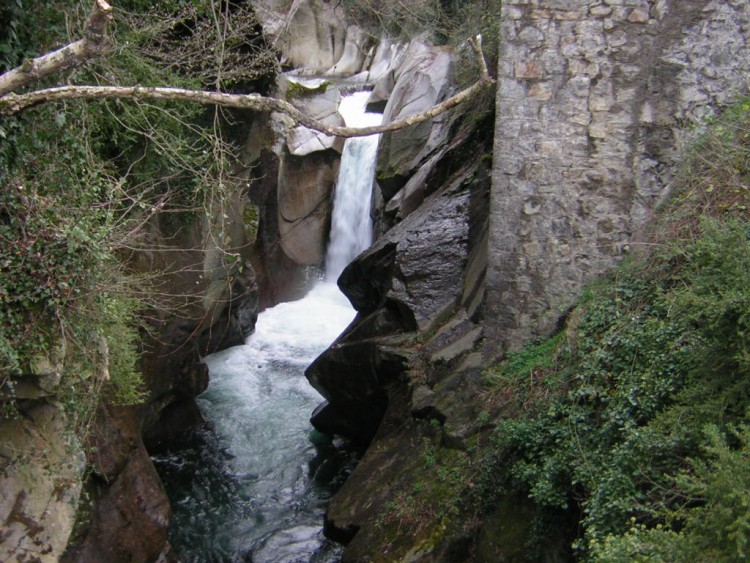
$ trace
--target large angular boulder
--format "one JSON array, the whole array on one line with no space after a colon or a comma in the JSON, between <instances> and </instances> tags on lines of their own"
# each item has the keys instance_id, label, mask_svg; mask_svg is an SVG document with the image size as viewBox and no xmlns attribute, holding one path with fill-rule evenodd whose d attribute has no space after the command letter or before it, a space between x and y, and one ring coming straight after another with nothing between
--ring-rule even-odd
<instances>
[{"instance_id":1,"label":"large angular boulder","mask_svg":"<svg viewBox=\"0 0 750 563\"><path fill-rule=\"evenodd\" d=\"M427 512L420 513L421 508L403 505L405 499L415 498L415 490L428 491L435 481L434 468L425 464L426 454L459 463L469 442L477 434L480 404L474 399L481 390L482 307L486 261L489 185L489 160L482 157L492 139L480 121L457 126L449 143L430 154L431 166L411 178L414 188L401 215L385 222L396 224L342 272L339 283L359 314L342 336L306 370L307 377L326 399L313 415L313 424L324 432L340 434L369 445L363 458L328 506L325 529L328 536L347 544L342 561L369 561L372 553L382 553L387 560L468 560L474 531L463 525L446 526L431 498L418 500ZM421 514L421 525L402 534L402 522L393 518L394 508Z\"/></svg>"},{"instance_id":2,"label":"large angular boulder","mask_svg":"<svg viewBox=\"0 0 750 563\"><path fill-rule=\"evenodd\" d=\"M358 311L357 318L335 343L308 368L306 375L311 384L326 398L327 404L320 407L313 418L313 423L323 431L345 435L366 444L374 436L392 397L399 394L405 383L405 374L413 368L421 351L420 340L435 333L461 310L469 325L481 301L484 266L481 242L486 234L486 199L479 192L487 187L473 178L482 155L473 154L473 160L466 165L456 158L465 156L464 149L473 152L466 134L457 134L457 140L442 155L445 161L423 177L425 198L421 206L390 230L346 268L339 279L339 285ZM472 347L476 342L476 332L454 330L451 345L462 339ZM443 357L436 353L435 361L452 361L465 351L456 352L448 349Z\"/></svg>"}]
</instances>

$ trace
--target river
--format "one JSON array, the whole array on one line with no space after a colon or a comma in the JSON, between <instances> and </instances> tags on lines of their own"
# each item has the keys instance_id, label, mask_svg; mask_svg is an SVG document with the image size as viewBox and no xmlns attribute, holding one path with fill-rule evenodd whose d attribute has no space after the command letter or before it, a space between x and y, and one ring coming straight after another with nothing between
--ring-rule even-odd
<instances>
[{"instance_id":1,"label":"river","mask_svg":"<svg viewBox=\"0 0 750 563\"><path fill-rule=\"evenodd\" d=\"M315 287L300 301L279 304L259 314L256 330L244 344L207 357L211 383L198 402L208 424L189 433L182 442L154 458L174 510L169 540L182 562L227 561L250 561L257 563L333 562L339 560L341 547L324 538L322 528L326 503L356 462L356 454L348 449L343 441L317 433L308 422L310 414L323 398L304 379L304 370L344 330L356 313L334 283L345 266L371 243L370 195L378 138L374 137L346 140L334 200L331 234L325 269ZM360 92L344 97L340 110L348 126L376 125L383 116L364 113L368 92Z\"/></svg>"}]
</instances>

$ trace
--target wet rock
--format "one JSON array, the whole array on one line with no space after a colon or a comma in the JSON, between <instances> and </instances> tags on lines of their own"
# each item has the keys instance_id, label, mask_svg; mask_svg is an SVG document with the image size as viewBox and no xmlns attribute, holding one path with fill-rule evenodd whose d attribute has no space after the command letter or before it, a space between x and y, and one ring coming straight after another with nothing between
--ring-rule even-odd
<instances>
[{"instance_id":1,"label":"wet rock","mask_svg":"<svg viewBox=\"0 0 750 563\"><path fill-rule=\"evenodd\" d=\"M278 204L278 222L280 242L285 254L296 263L300 265L318 265L323 262L330 224L330 215L331 211L330 198L336 178L339 156L334 150L311 153L304 157L285 156L282 161L277 192Z\"/></svg>"},{"instance_id":2,"label":"wet rock","mask_svg":"<svg viewBox=\"0 0 750 563\"><path fill-rule=\"evenodd\" d=\"M457 182L437 194L390 231L344 270L338 284L359 311L368 313L388 302L404 320L404 330L427 331L455 306L463 291L462 277L468 254L469 231L468 210L470 196Z\"/></svg>"},{"instance_id":3,"label":"wet rock","mask_svg":"<svg viewBox=\"0 0 750 563\"><path fill-rule=\"evenodd\" d=\"M259 297L258 286L253 269L247 264L244 271L234 279L230 293L233 297L222 311L218 319L213 322L207 330L203 330L196 338L195 345L203 356L233 346L240 345L255 329L259 307Z\"/></svg>"},{"instance_id":4,"label":"wet rock","mask_svg":"<svg viewBox=\"0 0 750 563\"><path fill-rule=\"evenodd\" d=\"M380 398L382 403L381 407L375 407L375 398L371 397L370 403L357 405L351 403L347 404L348 409L340 409L325 401L314 410L310 420L315 429L324 434L342 436L352 441L357 447L369 444L376 432L382 418L387 400L386 395L382 394Z\"/></svg>"},{"instance_id":5,"label":"wet rock","mask_svg":"<svg viewBox=\"0 0 750 563\"><path fill-rule=\"evenodd\" d=\"M467 181L475 176L473 166L453 168L435 166L448 175L434 174L426 176L429 181L442 183L441 187L427 186L428 196L420 207L389 231L345 269L339 280L339 286L359 312L357 318L338 340L307 369L306 376L311 383L329 402L315 417L321 430L343 434L366 443L372 438L394 395L408 385L407 375L418 367L424 354L429 354L427 360L448 366L457 365L467 352L479 342L481 333L464 307L473 302L481 278L472 272L483 271L481 253L477 251L486 235L486 199L487 174L482 181ZM414 346L420 337L435 344L431 346ZM438 330L457 314L459 319L442 330ZM474 154L475 165L479 158Z\"/></svg>"},{"instance_id":6,"label":"wet rock","mask_svg":"<svg viewBox=\"0 0 750 563\"><path fill-rule=\"evenodd\" d=\"M328 506L325 534L348 543L342 561L362 561L379 552L388 560L462 560L472 548L472 533L460 525L447 526L422 513L423 525L417 534L399 534L399 523L383 526L393 511L408 510L402 500L434 480L434 468L426 469L423 455L426 441L446 459L459 459L477 429L478 405L475 399L480 391L482 329L479 323L486 265L489 182L488 164L481 154L489 139L473 127L456 131L453 141L432 155L436 158L427 171L414 177L413 206L370 248L345 269L338 283L360 313L350 327L311 367L306 374L329 402L316 413L322 428L330 432L364 433L362 413L378 413L381 417L363 459Z\"/></svg>"},{"instance_id":7,"label":"wet rock","mask_svg":"<svg viewBox=\"0 0 750 563\"><path fill-rule=\"evenodd\" d=\"M88 534L83 542L73 551L66 556L65 561L87 563L130 561L148 562L157 560L167 544L167 537L171 508L158 476L143 445L138 442L129 455L125 466L95 506Z\"/></svg>"},{"instance_id":8,"label":"wet rock","mask_svg":"<svg viewBox=\"0 0 750 563\"><path fill-rule=\"evenodd\" d=\"M357 341L348 343L340 339L332 348L308 367L305 374L312 385L327 399L328 404L314 412L313 423L320 431L336 433L361 443L369 443L376 431L387 405L386 387L404 373L405 357L377 343Z\"/></svg>"}]
</instances>

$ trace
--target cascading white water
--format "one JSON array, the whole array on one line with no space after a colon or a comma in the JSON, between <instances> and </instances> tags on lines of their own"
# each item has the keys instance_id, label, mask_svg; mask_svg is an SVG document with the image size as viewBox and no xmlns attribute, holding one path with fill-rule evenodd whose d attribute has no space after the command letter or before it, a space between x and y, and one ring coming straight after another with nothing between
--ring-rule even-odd
<instances>
[{"instance_id":1,"label":"cascading white water","mask_svg":"<svg viewBox=\"0 0 750 563\"><path fill-rule=\"evenodd\" d=\"M333 472L329 458L338 454L314 433L308 418L321 399L304 378L303 371L346 327L356 314L347 300L338 290L334 282L347 263L371 243L370 194L378 138L346 140L336 191L325 279L299 301L278 305L259 314L255 332L245 344L207 357L211 380L210 388L197 402L214 429L197 437L200 444L154 458L165 480L174 509L171 542L184 562L215 560L270 562L337 561L339 549L322 537L323 513L332 488L326 482ZM368 93L358 93L345 97L341 109L348 126L372 125L382 117L363 113Z\"/></svg>"},{"instance_id":2,"label":"cascading white water","mask_svg":"<svg viewBox=\"0 0 750 563\"><path fill-rule=\"evenodd\" d=\"M343 270L358 254L372 244L372 222L370 214L371 193L379 136L374 135L369 137L351 138L346 141L343 151L335 195L333 210L331 233L326 259L326 279L335 282ZM359 92L344 98L339 109L348 127L380 125L383 115L364 112L370 92Z\"/></svg>"}]
</instances>

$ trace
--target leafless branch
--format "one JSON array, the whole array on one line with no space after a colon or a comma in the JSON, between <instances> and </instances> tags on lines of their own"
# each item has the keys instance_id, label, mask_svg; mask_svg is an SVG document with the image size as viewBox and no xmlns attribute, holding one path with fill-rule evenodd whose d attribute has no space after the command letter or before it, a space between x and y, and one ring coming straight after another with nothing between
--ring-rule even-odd
<instances>
[{"instance_id":1,"label":"leafless branch","mask_svg":"<svg viewBox=\"0 0 750 563\"><path fill-rule=\"evenodd\" d=\"M35 105L57 101L80 99L102 99L163 100L178 101L262 111L276 111L284 113L297 123L325 134L344 138L366 136L399 130L431 119L474 97L487 86L495 82L488 74L471 86L423 112L413 114L383 125L359 128L332 126L321 122L300 111L291 104L283 100L252 94L244 95L166 87L120 86L66 86L44 89L24 94L9 93L0 98L0 111L7 114L13 114Z\"/></svg>"},{"instance_id":2,"label":"leafless branch","mask_svg":"<svg viewBox=\"0 0 750 563\"><path fill-rule=\"evenodd\" d=\"M423 112L410 115L383 125L362 128L340 127L325 124L303 113L286 101L254 94L242 95L219 92L168 87L120 86L60 86L18 94L14 92L33 81L58 71L78 65L101 52L105 46L105 33L107 22L112 18L112 7L104 0L96 0L85 26L85 37L54 52L29 61L23 65L0 76L0 113L13 114L36 105L58 101L78 99L101 99L168 100L246 109L257 111L277 111L288 115L294 122L328 135L347 138L391 132L429 120L472 98L487 86L494 83L487 70L481 47L481 35L474 38L470 43L478 58L481 77L473 85Z\"/></svg>"}]
</instances>

